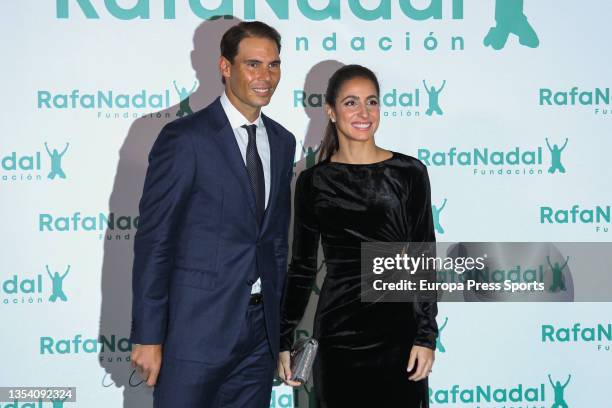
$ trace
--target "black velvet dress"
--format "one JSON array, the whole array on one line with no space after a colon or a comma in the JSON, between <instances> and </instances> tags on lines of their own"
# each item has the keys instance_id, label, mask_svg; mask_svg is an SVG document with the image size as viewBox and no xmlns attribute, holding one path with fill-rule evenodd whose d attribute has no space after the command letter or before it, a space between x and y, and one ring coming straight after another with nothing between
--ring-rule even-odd
<instances>
[{"instance_id":1,"label":"black velvet dress","mask_svg":"<svg viewBox=\"0 0 612 408\"><path fill-rule=\"evenodd\" d=\"M394 152L391 158L374 164L356 165L324 161L300 174L297 181L294 202L295 210L293 247L282 307L281 330L281 350L289 350L293 342L295 329L302 318L316 277L318 244L321 236L327 272L320 292L312 335L319 341L319 349L313 372L318 408L387 407L419 408L428 407L428 379L417 382L410 381L406 369L411 348L415 344L434 349L438 330L435 318L437 311L437 303L363 303L360 299L360 242L434 242L435 238L431 209L429 180L425 166L415 158Z\"/></svg>"}]
</instances>

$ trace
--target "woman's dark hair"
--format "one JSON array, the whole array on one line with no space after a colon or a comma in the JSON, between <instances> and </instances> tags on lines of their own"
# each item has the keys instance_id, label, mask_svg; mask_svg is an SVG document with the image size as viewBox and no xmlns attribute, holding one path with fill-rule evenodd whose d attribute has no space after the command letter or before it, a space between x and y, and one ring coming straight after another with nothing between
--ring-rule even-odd
<instances>
[{"instance_id":1,"label":"woman's dark hair","mask_svg":"<svg viewBox=\"0 0 612 408\"><path fill-rule=\"evenodd\" d=\"M339 69L330 77L325 95L325 103L335 109L335 102L338 96L339 91L346 82L356 78L363 78L372 82L375 86L377 95L380 95L380 86L376 75L369 69L360 65L353 64L344 66ZM338 136L335 124L330 119L327 125L321 145L319 157L319 162L329 159L339 148Z\"/></svg>"},{"instance_id":2,"label":"woman's dark hair","mask_svg":"<svg viewBox=\"0 0 612 408\"><path fill-rule=\"evenodd\" d=\"M235 56L237 55L240 42L245 38L251 37L260 38L266 38L275 42L280 54L281 46L281 37L277 30L270 26L262 22L256 21L250 22L242 22L232 27L225 32L220 43L220 54L233 64Z\"/></svg>"}]
</instances>

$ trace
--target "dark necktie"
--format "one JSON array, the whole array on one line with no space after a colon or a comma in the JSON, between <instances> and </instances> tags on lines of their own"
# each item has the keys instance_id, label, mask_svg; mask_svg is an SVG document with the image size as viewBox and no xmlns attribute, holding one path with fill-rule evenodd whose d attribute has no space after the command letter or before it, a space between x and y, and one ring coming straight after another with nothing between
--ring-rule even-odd
<instances>
[{"instance_id":1,"label":"dark necktie","mask_svg":"<svg viewBox=\"0 0 612 408\"><path fill-rule=\"evenodd\" d=\"M261 223L263 217L265 206L265 182L262 163L257 149L256 140L256 130L257 126L253 124L254 125L243 125L242 127L246 129L248 134L248 142L246 154L246 164L251 186L255 195L256 201L257 219L258 223Z\"/></svg>"}]
</instances>

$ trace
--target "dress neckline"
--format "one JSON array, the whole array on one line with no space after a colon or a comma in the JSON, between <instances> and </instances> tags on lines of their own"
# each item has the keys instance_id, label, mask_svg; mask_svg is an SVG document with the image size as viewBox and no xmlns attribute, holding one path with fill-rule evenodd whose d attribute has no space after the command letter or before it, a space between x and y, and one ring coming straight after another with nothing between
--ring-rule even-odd
<instances>
[{"instance_id":1,"label":"dress neckline","mask_svg":"<svg viewBox=\"0 0 612 408\"><path fill-rule=\"evenodd\" d=\"M390 151L392 156L388 158L381 161L370 163L365 163L361 164L357 163L331 162L331 157L325 161L329 164L338 165L349 166L353 167L354 166L373 166L380 165L392 160L396 157L396 153L394 151Z\"/></svg>"}]
</instances>

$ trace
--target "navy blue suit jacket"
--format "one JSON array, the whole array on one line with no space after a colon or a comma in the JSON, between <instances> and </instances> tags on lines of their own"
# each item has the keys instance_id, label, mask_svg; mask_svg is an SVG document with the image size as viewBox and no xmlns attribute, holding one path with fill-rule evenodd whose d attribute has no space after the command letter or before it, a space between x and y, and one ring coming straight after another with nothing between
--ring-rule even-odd
<instances>
[{"instance_id":1,"label":"navy blue suit jacket","mask_svg":"<svg viewBox=\"0 0 612 408\"><path fill-rule=\"evenodd\" d=\"M268 204L262 223L258 225L255 216L255 197L248 179L248 174L232 129L218 98L212 104L194 114L170 123L163 128L149 154L149 164L140 205L140 221L134 245L132 324L131 341L137 344L164 344L164 353L182 359L212 363L221 362L228 356L237 339L246 313L252 284L261 276L266 328L272 352L276 357L279 346L279 309L286 274L291 200L290 188L295 150L295 138L291 133L270 118L262 115L270 146L271 183Z\"/></svg>"}]
</instances>

